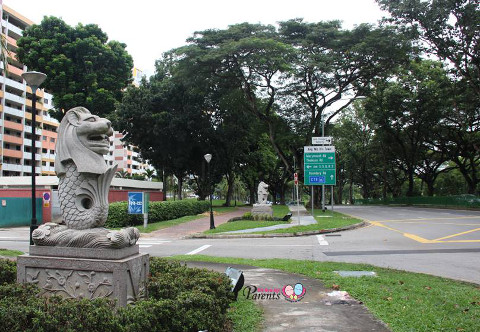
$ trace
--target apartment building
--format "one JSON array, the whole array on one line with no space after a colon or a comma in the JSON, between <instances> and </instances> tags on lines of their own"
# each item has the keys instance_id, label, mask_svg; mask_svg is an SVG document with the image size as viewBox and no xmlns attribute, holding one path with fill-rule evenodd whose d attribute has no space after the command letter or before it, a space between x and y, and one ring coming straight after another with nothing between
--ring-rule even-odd
<instances>
[{"instance_id":1,"label":"apartment building","mask_svg":"<svg viewBox=\"0 0 480 332\"><path fill-rule=\"evenodd\" d=\"M140 175L144 174L146 169L153 169L153 167L143 161L138 151L136 151L135 147L131 145L127 145L122 142L123 134L119 132L115 131L113 136L110 139L110 149L109 153L106 157L108 165L118 164L117 170L121 172L123 171L126 175Z\"/></svg>"},{"instance_id":2,"label":"apartment building","mask_svg":"<svg viewBox=\"0 0 480 332\"><path fill-rule=\"evenodd\" d=\"M28 69L16 59L16 42L22 35L24 29L34 23L30 20L6 5L0 0L0 5L2 34L5 38L9 52L7 71L2 70L0 78L0 176L31 176L32 153L31 149L32 91L20 75ZM49 110L53 108L52 101L52 95L39 88L37 93L36 118L36 163L35 174L40 175L55 175L55 146L59 122L49 115ZM116 131L114 135L110 140L110 151L106 158L108 165L118 164L118 170L130 175L143 174L146 169L152 169L152 167L145 163L133 146L124 144L121 140L124 136ZM132 73L139 83L143 74L141 70L134 68Z\"/></svg>"},{"instance_id":3,"label":"apartment building","mask_svg":"<svg viewBox=\"0 0 480 332\"><path fill-rule=\"evenodd\" d=\"M17 41L22 35L24 29L34 23L0 1L1 23L1 32L5 39L9 53L7 68L3 70L6 64L1 63L2 71L0 78L0 159L0 176L26 176L31 175L32 153L35 153L36 160L35 173L40 175L54 175L55 147L59 122L48 115L52 105L52 95L40 89L37 90L36 119L35 135L37 140L36 151L31 151L32 97L32 91L20 75L28 69L16 59Z\"/></svg>"}]
</instances>

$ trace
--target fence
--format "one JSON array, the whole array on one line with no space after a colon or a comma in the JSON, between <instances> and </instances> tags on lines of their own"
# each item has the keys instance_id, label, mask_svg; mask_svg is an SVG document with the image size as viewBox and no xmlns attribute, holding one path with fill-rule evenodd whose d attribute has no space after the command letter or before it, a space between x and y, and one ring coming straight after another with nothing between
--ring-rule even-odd
<instances>
[{"instance_id":1,"label":"fence","mask_svg":"<svg viewBox=\"0 0 480 332\"><path fill-rule=\"evenodd\" d=\"M452 207L480 208L480 197L474 195L464 194L465 195L445 196L434 196L404 197L399 197L379 198L361 199L355 200L355 205L418 205L429 206Z\"/></svg>"},{"instance_id":2,"label":"fence","mask_svg":"<svg viewBox=\"0 0 480 332\"><path fill-rule=\"evenodd\" d=\"M11 197L7 197L5 198L1 198L0 215L0 227L25 226L30 225L32 214L31 198ZM37 224L41 224L43 222L42 213L42 198L36 198L36 212Z\"/></svg>"}]
</instances>

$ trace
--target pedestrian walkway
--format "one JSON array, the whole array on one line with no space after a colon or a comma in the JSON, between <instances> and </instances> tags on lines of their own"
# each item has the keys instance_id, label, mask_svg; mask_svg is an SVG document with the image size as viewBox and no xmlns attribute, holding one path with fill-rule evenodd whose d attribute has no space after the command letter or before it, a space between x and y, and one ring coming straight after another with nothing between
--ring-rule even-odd
<instances>
[{"instance_id":1,"label":"pedestrian walkway","mask_svg":"<svg viewBox=\"0 0 480 332\"><path fill-rule=\"evenodd\" d=\"M262 307L264 314L264 321L262 325L262 331L269 332L294 331L314 331L318 332L327 331L347 332L374 331L387 332L389 330L384 323L378 320L359 302L352 298L345 292L331 290L326 288L319 280L308 278L304 276L275 270L242 265L231 265L217 263L197 262L187 262L187 266L192 267L204 268L221 272L225 272L226 267L230 266L243 271L245 282L243 286L247 287L242 291ZM289 302L281 293L284 286L289 285L293 286L300 283L305 291L303 298L299 301ZM275 297L271 294L280 294ZM269 291L279 291L279 293Z\"/></svg>"},{"instance_id":2,"label":"pedestrian walkway","mask_svg":"<svg viewBox=\"0 0 480 332\"><path fill-rule=\"evenodd\" d=\"M151 238L172 239L176 239L183 238L192 234L204 232L210 228L210 216L206 214L206 216L189 222L187 222L163 229L149 233L142 233L140 238ZM250 208L240 207L234 211L214 216L214 222L215 226L217 226L227 222L232 218L241 216L246 212L250 211Z\"/></svg>"}]
</instances>

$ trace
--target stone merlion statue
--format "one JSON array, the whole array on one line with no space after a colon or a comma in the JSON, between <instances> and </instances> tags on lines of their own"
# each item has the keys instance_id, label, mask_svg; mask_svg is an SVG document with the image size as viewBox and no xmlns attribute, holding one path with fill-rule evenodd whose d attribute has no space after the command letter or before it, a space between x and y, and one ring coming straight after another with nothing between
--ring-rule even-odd
<instances>
[{"instance_id":1,"label":"stone merlion statue","mask_svg":"<svg viewBox=\"0 0 480 332\"><path fill-rule=\"evenodd\" d=\"M261 181L258 186L258 192L257 190L258 200L258 204L267 204L268 192L268 185L262 181Z\"/></svg>"},{"instance_id":2,"label":"stone merlion statue","mask_svg":"<svg viewBox=\"0 0 480 332\"><path fill-rule=\"evenodd\" d=\"M55 170L59 179L59 196L62 219L65 225L50 223L43 224L33 232L32 237L35 244L42 246L79 247L88 248L122 248L134 245L139 237L139 231L133 227L126 228L119 231L111 231L102 227L108 218L108 194L111 182L114 176L117 166L108 167L103 156L109 152L109 138L113 133L110 121L92 114L85 107L76 107L66 113L58 129L58 136L56 150Z\"/></svg>"}]
</instances>

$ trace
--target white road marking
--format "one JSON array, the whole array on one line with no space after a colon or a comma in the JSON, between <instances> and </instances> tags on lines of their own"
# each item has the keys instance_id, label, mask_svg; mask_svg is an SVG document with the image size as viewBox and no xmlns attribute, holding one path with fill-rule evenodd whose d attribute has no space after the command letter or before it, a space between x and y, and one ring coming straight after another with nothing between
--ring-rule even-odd
<instances>
[{"instance_id":1,"label":"white road marking","mask_svg":"<svg viewBox=\"0 0 480 332\"><path fill-rule=\"evenodd\" d=\"M139 245L139 248L148 248L152 246L153 245L160 245L162 244L172 242L168 240L167 240L147 241L149 240L140 240L136 243Z\"/></svg>"},{"instance_id":2,"label":"white road marking","mask_svg":"<svg viewBox=\"0 0 480 332\"><path fill-rule=\"evenodd\" d=\"M194 255L210 247L212 245L204 245L196 249L185 254L186 255Z\"/></svg>"},{"instance_id":3,"label":"white road marking","mask_svg":"<svg viewBox=\"0 0 480 332\"><path fill-rule=\"evenodd\" d=\"M322 235L317 235L317 239L319 243L319 245L329 245L329 244Z\"/></svg>"}]
</instances>

